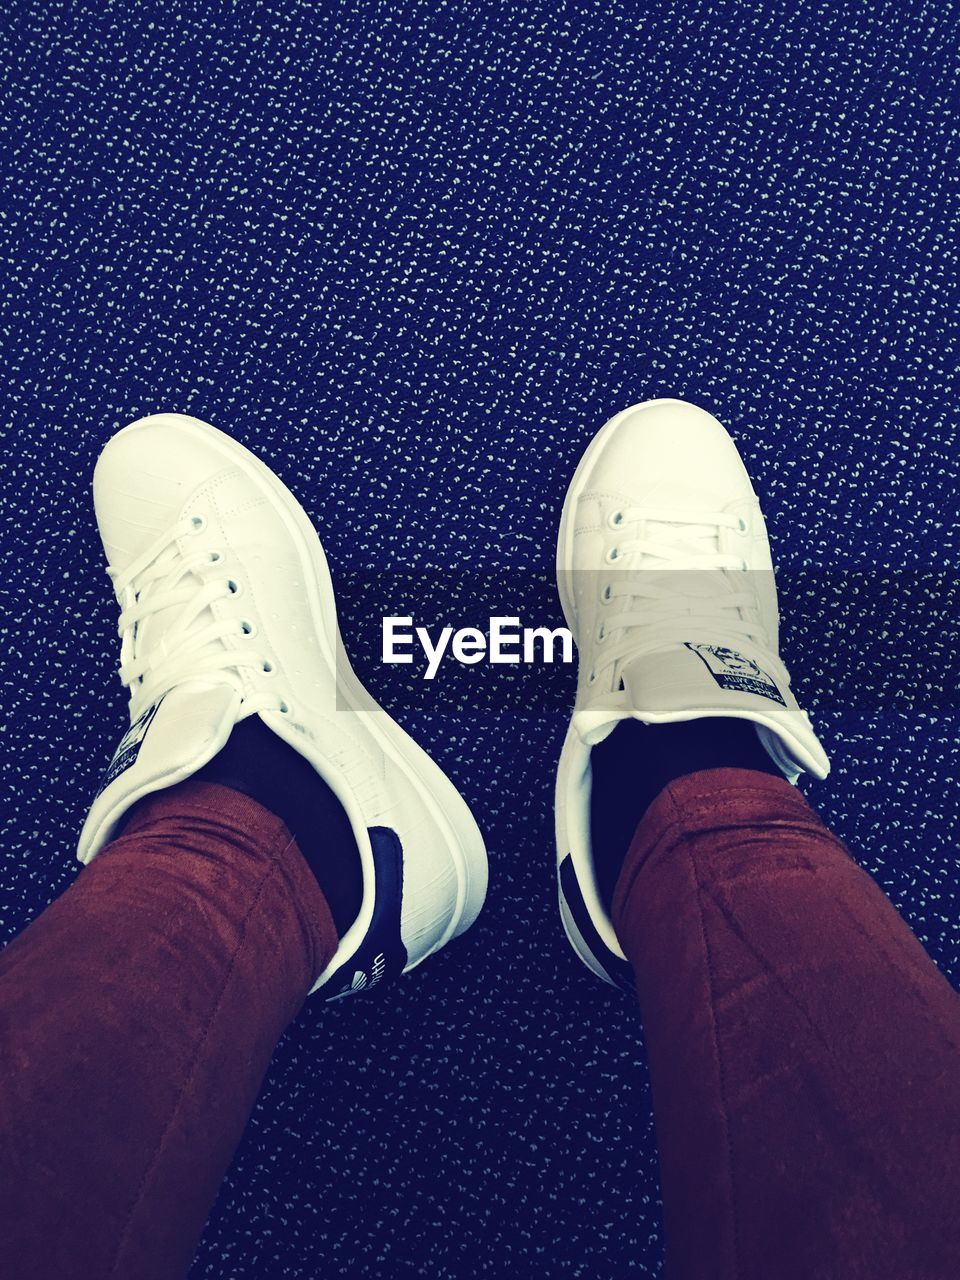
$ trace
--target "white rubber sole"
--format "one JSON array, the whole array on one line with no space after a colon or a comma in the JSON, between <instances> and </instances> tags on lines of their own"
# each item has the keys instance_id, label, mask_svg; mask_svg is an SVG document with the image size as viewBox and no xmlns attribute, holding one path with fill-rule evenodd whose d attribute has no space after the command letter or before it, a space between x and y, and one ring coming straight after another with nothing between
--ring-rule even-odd
<instances>
[{"instance_id":1,"label":"white rubber sole","mask_svg":"<svg viewBox=\"0 0 960 1280\"><path fill-rule=\"evenodd\" d=\"M558 895L559 909L561 920L565 934L573 949L582 962L594 975L610 985L617 986L596 959L580 932L570 912L561 890Z\"/></svg>"},{"instance_id":2,"label":"white rubber sole","mask_svg":"<svg viewBox=\"0 0 960 1280\"><path fill-rule=\"evenodd\" d=\"M568 941L579 958L591 971L608 983L612 981L586 942L575 923L565 900L561 885L559 872L564 859L571 851L568 833L566 796L568 792L568 755L565 738L558 767L555 789L555 831L558 898L561 920ZM618 959L626 959L611 922L605 919L599 919L592 913L594 927L603 942Z\"/></svg>"},{"instance_id":3,"label":"white rubber sole","mask_svg":"<svg viewBox=\"0 0 960 1280\"><path fill-rule=\"evenodd\" d=\"M339 693L351 710L365 715L367 726L375 742L419 794L442 833L456 874L457 898L446 930L425 954L406 966L405 973L471 927L482 907L487 890L488 866L483 838L467 804L440 768L368 693L349 664L338 625L334 589L326 557L315 528L299 502L266 464L233 438L206 423L186 415L167 413L143 417L116 434L122 435L142 427L168 425L197 431L232 464L267 486L297 548L304 566L311 616L329 667L331 681L339 681ZM416 855L405 849L404 858Z\"/></svg>"},{"instance_id":4,"label":"white rubber sole","mask_svg":"<svg viewBox=\"0 0 960 1280\"><path fill-rule=\"evenodd\" d=\"M575 923L564 896L560 878L560 869L563 861L570 851L570 845L568 840L565 799L567 786L565 760L566 752L562 748L555 787L555 828L557 883L557 898L562 926L568 942L582 963L597 976L609 981L608 977L599 964Z\"/></svg>"}]
</instances>

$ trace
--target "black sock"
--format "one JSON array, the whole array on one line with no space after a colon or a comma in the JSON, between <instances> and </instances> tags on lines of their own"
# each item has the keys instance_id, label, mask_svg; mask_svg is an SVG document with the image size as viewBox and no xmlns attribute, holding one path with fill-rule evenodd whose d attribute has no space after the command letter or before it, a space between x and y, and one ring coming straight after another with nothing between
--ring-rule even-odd
<instances>
[{"instance_id":1,"label":"black sock","mask_svg":"<svg viewBox=\"0 0 960 1280\"><path fill-rule=\"evenodd\" d=\"M335 794L306 759L267 728L256 714L236 724L224 748L194 776L196 780L223 785L246 794L282 820L292 834L324 893L340 937L358 916L363 893L362 868L352 826Z\"/></svg>"},{"instance_id":2,"label":"black sock","mask_svg":"<svg viewBox=\"0 0 960 1280\"><path fill-rule=\"evenodd\" d=\"M620 871L637 826L648 806L668 783L684 775L706 769L730 767L759 770L779 777L783 776L758 739L753 722L740 719L716 717L652 726L633 719L622 721L606 739L592 749L591 839L598 884L604 904L609 907Z\"/></svg>"}]
</instances>

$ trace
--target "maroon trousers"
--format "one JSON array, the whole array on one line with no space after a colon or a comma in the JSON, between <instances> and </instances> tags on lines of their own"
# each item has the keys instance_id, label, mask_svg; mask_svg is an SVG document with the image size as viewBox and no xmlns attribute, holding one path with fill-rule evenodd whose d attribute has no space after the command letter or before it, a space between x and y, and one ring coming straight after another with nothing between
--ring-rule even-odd
<instances>
[{"instance_id":1,"label":"maroon trousers","mask_svg":"<svg viewBox=\"0 0 960 1280\"><path fill-rule=\"evenodd\" d=\"M691 1280L958 1280L960 1272L960 1000L875 882L855 864L796 789L781 779L748 770L718 769L692 774L668 786L646 812L635 836L614 897L615 926L633 966L646 1036L661 1160L669 1277Z\"/></svg>"},{"instance_id":2,"label":"maroon trousers","mask_svg":"<svg viewBox=\"0 0 960 1280\"><path fill-rule=\"evenodd\" d=\"M647 1039L662 1164L669 1276L682 1280L954 1280L960 1275L960 1002L872 879L859 870L795 789L779 779L746 770L710 770L673 782L648 809L636 833L615 895L615 924L635 972ZM247 1118L276 1042L337 944L333 923L315 881L283 825L252 801L223 787L190 782L145 802L119 838L0 957L0 1246L6 1280L174 1280L184 1272Z\"/></svg>"}]
</instances>

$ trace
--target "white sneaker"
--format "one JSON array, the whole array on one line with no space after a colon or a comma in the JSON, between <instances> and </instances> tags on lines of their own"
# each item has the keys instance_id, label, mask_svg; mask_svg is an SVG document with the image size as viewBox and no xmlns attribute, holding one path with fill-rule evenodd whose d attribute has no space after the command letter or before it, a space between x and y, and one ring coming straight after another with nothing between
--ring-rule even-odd
<instances>
[{"instance_id":1,"label":"white sneaker","mask_svg":"<svg viewBox=\"0 0 960 1280\"><path fill-rule=\"evenodd\" d=\"M304 510L276 476L246 449L210 425L178 414L160 414L134 423L118 433L103 450L94 475L94 503L120 609L121 679L130 691L130 727L118 748L81 833L78 857L87 864L107 842L130 807L141 797L189 778L222 748L236 723L253 714L310 762L338 797L351 821L362 864L364 890L361 911L314 987L331 999L373 987L414 967L473 923L484 900L488 871L483 841L468 807L439 768L364 690L348 664L339 634L331 579L320 542Z\"/></svg>"},{"instance_id":2,"label":"white sneaker","mask_svg":"<svg viewBox=\"0 0 960 1280\"><path fill-rule=\"evenodd\" d=\"M791 693L789 675L778 653L778 606L770 551L759 503L733 441L716 418L689 403L667 399L643 403L619 413L598 432L580 462L565 499L557 549L558 586L566 622L576 638L580 663L575 709L561 755L555 794L560 908L567 937L590 970L618 985L632 985L626 959L596 886L590 836L591 750L627 717L652 724L724 716L753 720L762 745L790 782L805 770L823 779L830 765L807 717Z\"/></svg>"}]
</instances>

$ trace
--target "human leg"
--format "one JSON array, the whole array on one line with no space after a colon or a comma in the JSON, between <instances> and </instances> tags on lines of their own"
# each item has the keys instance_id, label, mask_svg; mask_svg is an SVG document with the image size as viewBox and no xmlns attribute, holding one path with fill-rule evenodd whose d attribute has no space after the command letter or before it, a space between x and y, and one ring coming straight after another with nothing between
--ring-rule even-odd
<instances>
[{"instance_id":1,"label":"human leg","mask_svg":"<svg viewBox=\"0 0 960 1280\"><path fill-rule=\"evenodd\" d=\"M170 1280L185 1274L199 1235L256 1097L276 1042L337 948L337 935L323 895L284 823L250 798L221 786L190 782L152 796L135 810L122 834L108 845L66 892L0 953L0 1234L4 1242L4 1273L11 1280L99 1280L102 1276Z\"/></svg>"},{"instance_id":2,"label":"human leg","mask_svg":"<svg viewBox=\"0 0 960 1280\"><path fill-rule=\"evenodd\" d=\"M353 674L341 645L329 572L317 535L296 499L260 461L214 427L169 413L132 424L109 442L93 479L97 516L121 613L121 679L130 692L130 723L84 824L78 855L87 866L75 886L4 952L1 1006L5 1058L8 1148L0 1197L17 1220L24 1275L170 1275L182 1264L239 1135L275 1041L309 989L333 1001L381 986L425 960L473 923L483 901L487 866L482 840L467 806L433 761L378 707ZM57 1209L71 1194L67 1171L99 1202L104 1221L84 1217L89 1255L79 1254L70 1215ZM63 1269L43 1271L52 1256Z\"/></svg>"},{"instance_id":3,"label":"human leg","mask_svg":"<svg viewBox=\"0 0 960 1280\"><path fill-rule=\"evenodd\" d=\"M740 769L712 769L679 777L656 798L639 825L617 887L612 916L636 979L650 1067L662 1176L669 1276L683 1280L946 1280L960 1273L960 1000L878 886L852 859L795 787L763 773Z\"/></svg>"},{"instance_id":4,"label":"human leg","mask_svg":"<svg viewBox=\"0 0 960 1280\"><path fill-rule=\"evenodd\" d=\"M956 1274L956 1229L944 1217L956 1193L957 1001L888 902L789 784L805 771L822 778L829 766L779 655L777 597L760 506L731 439L711 415L678 401L656 401L625 411L598 432L576 472L564 506L557 557L561 600L581 653L577 700L557 775L557 844L561 916L574 950L594 973L625 987L637 980L644 1006L661 1140L670 1265L677 1277L944 1277ZM643 817L611 909L609 892L628 830ZM899 1183L899 1161L912 1189Z\"/></svg>"}]
</instances>

